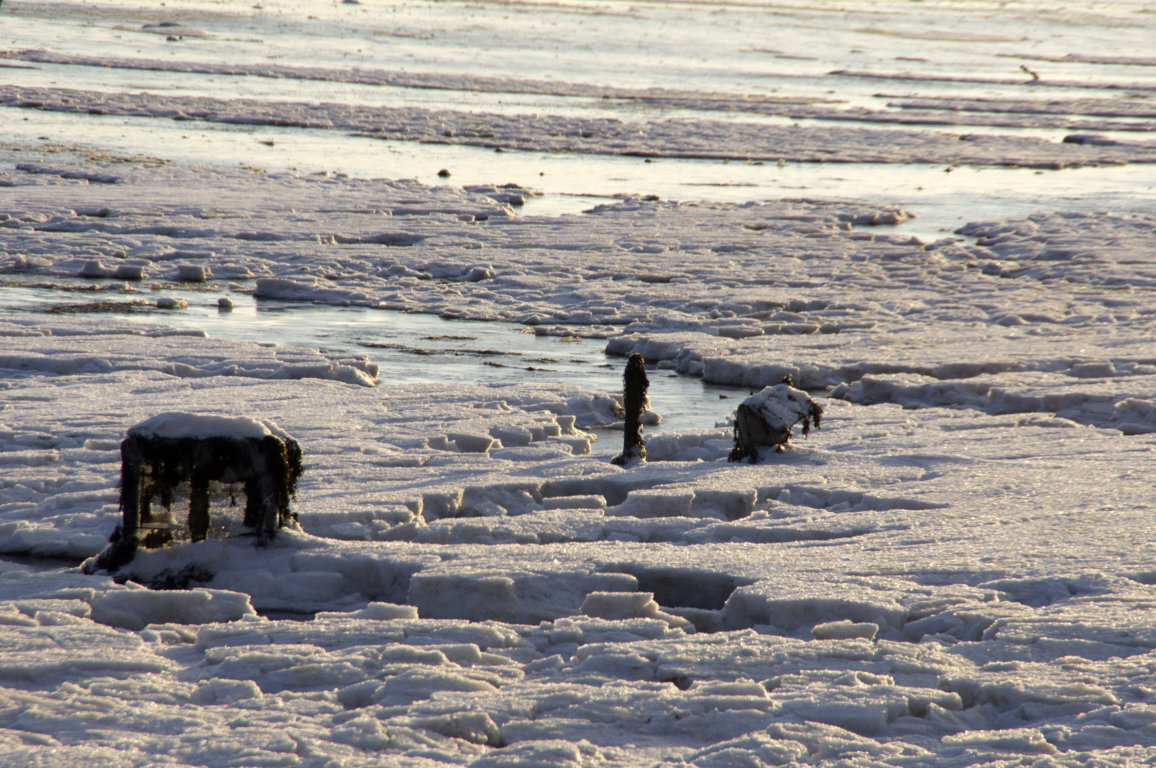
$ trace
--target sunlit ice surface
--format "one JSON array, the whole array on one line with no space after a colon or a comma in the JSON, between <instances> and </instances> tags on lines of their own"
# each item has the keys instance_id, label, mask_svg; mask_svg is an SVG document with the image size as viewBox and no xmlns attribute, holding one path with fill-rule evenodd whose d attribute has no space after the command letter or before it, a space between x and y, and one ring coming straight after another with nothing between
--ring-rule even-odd
<instances>
[{"instance_id":1,"label":"sunlit ice surface","mask_svg":"<svg viewBox=\"0 0 1156 768\"><path fill-rule=\"evenodd\" d=\"M1152 212L1148 164L1048 168L1069 134L1093 134L1146 152L1154 14L1138 3L745 3L183 3L149 6L5 1L0 17L0 91L28 105L0 110L4 253L0 422L0 550L23 561L0 561L1 729L5 764L325 764L715 766L811 763L827 765L1128 764L1152 761L1152 434L1152 218L1094 214ZM305 533L286 531L266 550L233 541L151 551L114 579L59 567L29 575L28 554L81 558L100 552L117 520L118 441L127 426L171 409L268 417L300 439L308 462L297 503ZM556 308L583 334L628 306L630 291L651 301L653 324L603 343L647 354L654 408L670 416L669 391L684 384L689 408L736 410L697 381L691 351L711 358L710 380L776 385L787 368L828 391L822 429L756 465L726 462L732 439L726 426L647 431L648 464L619 471L579 427L610 422L623 359L603 356L601 342L536 334ZM525 139L597 119L670 127L667 138L741 125L835 136L843 163L722 161L639 155L595 140L578 152L435 144L348 135L367 130L278 125L297 102L370 115L412 108L411 123L498 115ZM381 234L362 213L406 197L457 202L431 231L452 234L436 258L479 268L503 250L506 274L464 285L414 277L405 315L340 304L354 295L372 305L428 254L314 242L313 233ZM947 155L961 134L1049 141L1041 165L908 160L903 147L936 131ZM544 190L514 216L478 223L472 193L335 176L416 177L430 186L513 182ZM579 215L612 195L651 195L670 199L861 198L879 203L701 206L632 201ZM444 322L443 286L494 311L510 300L533 304L500 322ZM149 281L76 277L97 256L121 266L147 262ZM328 276L291 300L248 297L259 274L307 289L311 269ZM886 202L916 213L887 232L866 223ZM847 125L889 148L890 162L864 161L872 147L827 129ZM185 285L177 259L212 264L220 279ZM96 297L134 307L103 314L59 306ZM362 353L383 362L377 387L350 358ZM136 93L141 112L111 110L112 97ZM195 117L215 99L235 122ZM587 284L559 296L571 270ZM186 298L187 308L161 308L157 298ZM149 102L175 102L177 121Z\"/></svg>"},{"instance_id":2,"label":"sunlit ice surface","mask_svg":"<svg viewBox=\"0 0 1156 768\"><path fill-rule=\"evenodd\" d=\"M937 3L799 4L473 3L372 4L293 2L238 4L182 1L154 7L8 1L0 44L5 51L49 50L66 63L6 63L4 80L15 85L283 101L304 101L510 114L586 115L628 120L734 120L828 125L834 121L735 109L733 100L767 99L896 114L896 99L1035 99L1032 77L1059 84L1047 96L1063 99L1107 98L1125 90L1143 100L1156 88L1156 74L1127 53L1141 53L1155 23L1139 3L1069 4L1041 15L1033 4ZM1154 210L1156 194L1145 170L1105 166L1051 173L1020 169L979 169L900 164L752 164L698 160L644 161L611 155L492 151L473 147L380 141L333 131L179 122L162 119L6 110L0 137L9 142L91 146L194 163L247 164L271 170L412 178L439 184L438 170L451 169L454 184L514 182L543 191L526 214L576 213L602 197L627 194L733 201L799 196L841 197L903 203L917 218L902 230L932 238L971 220L1071 206L1125 213ZM995 127L971 123L961 130L1063 138L1063 128L1005 124ZM685 94L676 101L644 98L648 91ZM1097 134L1126 139L1130 132L1106 130Z\"/></svg>"}]
</instances>

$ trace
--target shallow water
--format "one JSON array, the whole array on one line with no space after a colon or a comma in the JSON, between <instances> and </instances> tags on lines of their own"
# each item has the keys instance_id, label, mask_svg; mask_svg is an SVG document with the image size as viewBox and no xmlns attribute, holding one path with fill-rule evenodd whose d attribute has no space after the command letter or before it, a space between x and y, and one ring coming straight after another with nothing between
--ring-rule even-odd
<instances>
[{"instance_id":1,"label":"shallow water","mask_svg":"<svg viewBox=\"0 0 1156 768\"><path fill-rule=\"evenodd\" d=\"M827 124L731 110L737 99L793 99L902 116L895 99L1045 99L1050 103L1120 97L1144 105L1156 94L1156 66L1145 56L1156 21L1142 0L1068 4L1043 14L1035 2L975 3L892 0L869 4L772 3L437 2L379 5L278 0L254 4L183 0L135 8L104 4L10 0L3 5L0 50L42 49L77 64L6 62L3 81L15 85L283 101L527 115L571 115L628 120L738 120L760 124ZM934 240L967 222L1056 210L1156 213L1156 187L1147 168L1107 167L1060 171L896 165L757 164L518 152L376 140L332 130L285 129L98 115L69 115L5 108L0 123L0 162L12 161L2 144L97 147L128 155L150 155L188 163L255 166L277 171L330 171L365 177L414 178L430 184L518 183L546 193L526 207L524 215L575 213L610 195L641 194L671 199L734 201L816 196L903 204L918 217L900 231ZM997 132L1057 140L1070 131L998 125L957 127L968 133ZM433 84L422 88L355 82L385 74ZM205 74L165 70L166 66L234 67L249 74ZM690 95L687 101L655 101L645 97L652 87ZM908 126L872 123L873 129L914 130ZM623 98L597 98L590 89L622 94ZM125 64L95 67L82 57ZM1095 132L1134 140L1147 134ZM945 108L936 118L968 113Z\"/></svg>"},{"instance_id":2,"label":"shallow water","mask_svg":"<svg viewBox=\"0 0 1156 768\"><path fill-rule=\"evenodd\" d=\"M102 280L59 281L54 287L37 280L34 287L10 279L0 287L0 318L33 315L47 317L59 313L112 312L118 320L201 330L216 338L316 348L333 353L364 355L380 366L379 386L391 386L427 382L450 383L510 383L575 386L620 397L624 360L604 354L603 340L536 335L531 328L509 323L447 319L432 315L253 298L248 294L210 283L200 290L181 290L166 286L159 290ZM663 417L663 423L651 431L709 428L726 419L747 390L714 385L668 371L650 371L652 407ZM161 296L185 299L189 307L179 310L157 309L156 300ZM224 312L218 308L217 298L228 295L235 307ZM598 447L610 450L614 441L607 437Z\"/></svg>"},{"instance_id":3,"label":"shallow water","mask_svg":"<svg viewBox=\"0 0 1156 768\"><path fill-rule=\"evenodd\" d=\"M365 178L413 178L429 185L515 183L543 192L519 211L524 217L575 214L620 195L656 195L665 200L706 200L729 202L791 198L848 199L901 205L915 217L896 230L930 242L947 236L968 222L1022 217L1041 211L1083 210L1125 214L1156 214L1156 176L1144 165L1105 166L1048 171L1019 168L875 164L757 163L509 151L498 153L477 147L376 140L329 131L204 125L138 118L39 113L36 120L7 125L3 133L55 153L62 147L60 139L83 132L86 145L123 155L150 154L149 147L165 158L187 164L259 167L270 171L307 173L330 172ZM17 163L20 155L0 146L0 162ZM449 179L437 176L443 168L451 173ZM140 144L141 135L148 135L149 144Z\"/></svg>"}]
</instances>

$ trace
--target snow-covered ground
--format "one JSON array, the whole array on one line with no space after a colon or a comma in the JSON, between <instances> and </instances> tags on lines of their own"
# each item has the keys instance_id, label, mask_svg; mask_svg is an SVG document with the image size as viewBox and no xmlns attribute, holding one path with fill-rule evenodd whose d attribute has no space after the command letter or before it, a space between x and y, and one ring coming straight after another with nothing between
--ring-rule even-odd
<instances>
[{"instance_id":1,"label":"snow-covered ground","mask_svg":"<svg viewBox=\"0 0 1156 768\"><path fill-rule=\"evenodd\" d=\"M824 4L414 4L272 2L245 8L181 0L160 8L23 0L0 9L0 293L48 292L60 301L0 302L0 763L6 766L417 766L1120 765L1156 762L1156 540L1152 470L1156 439L1156 196L1143 176L1154 160L1150 41L1156 18L1139 3L1087 4L1039 20L1028 3L850 4L836 13ZM655 408L671 375L754 391L790 377L823 404L822 426L756 463L729 463L733 428L645 430L647 462L624 469L611 464L619 393L585 379L438 381L437 360L414 353L405 372L337 344L306 347L212 336L173 319L183 304L252 295L266 304L290 299L521 325L528 339L602 338L615 366L637 351L647 359ZM75 567L103 549L119 520L120 442L133 424L171 412L177 428L236 422L280 427L302 445L305 465L294 506L302 528L283 530L266 549L235 539L143 551L113 575ZM654 158L632 194L611 200L612 180L523 176L528 152L609 170L609 154ZM838 198L753 180L751 202L736 202L736 187L682 186L669 174L747 180L783 167L818 181L820 157L847 164ZM966 226L921 228L914 180L928 179L999 172L994 216L979 184L951 208L938 188L936 220ZM343 152L366 142L402 149L399 172L351 173ZM450 178L411 172L432 140L455 162ZM871 170L911 186L912 201L870 188ZM588 212L548 216L548 197L581 196Z\"/></svg>"}]
</instances>

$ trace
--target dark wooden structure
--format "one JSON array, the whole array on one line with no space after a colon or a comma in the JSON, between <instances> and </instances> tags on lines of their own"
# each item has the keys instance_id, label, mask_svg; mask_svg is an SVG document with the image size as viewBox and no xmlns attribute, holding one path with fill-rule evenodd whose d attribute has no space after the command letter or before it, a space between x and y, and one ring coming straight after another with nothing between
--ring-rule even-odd
<instances>
[{"instance_id":1,"label":"dark wooden structure","mask_svg":"<svg viewBox=\"0 0 1156 768\"><path fill-rule=\"evenodd\" d=\"M273 425L252 420L177 414L164 414L130 428L121 446L122 457L120 503L123 519L98 567L113 570L131 559L138 546L154 548L177 542L252 536L257 544L266 544L281 527L297 522L290 506L302 468L300 444Z\"/></svg>"}]
</instances>

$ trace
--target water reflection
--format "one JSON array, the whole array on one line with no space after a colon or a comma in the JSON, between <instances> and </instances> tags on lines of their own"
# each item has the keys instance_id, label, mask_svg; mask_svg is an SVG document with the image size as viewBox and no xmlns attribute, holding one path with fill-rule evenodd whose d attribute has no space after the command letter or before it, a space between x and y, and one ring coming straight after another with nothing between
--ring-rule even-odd
<instances>
[{"instance_id":1,"label":"water reflection","mask_svg":"<svg viewBox=\"0 0 1156 768\"><path fill-rule=\"evenodd\" d=\"M124 321L203 330L214 338L315 348L331 353L364 355L380 367L380 386L398 386L422 383L507 383L575 386L620 397L624 359L606 356L602 340L573 337L538 336L528 327L509 323L447 319L433 315L293 301L255 299L249 294L205 287L201 290L167 288L158 292L119 283L56 279L24 284L9 279L0 293L0 318L11 315L111 312ZM660 429L682 430L713 427L733 411L736 396L745 395L745 390L705 384L700 380L666 371L652 371L651 402L664 419ZM189 306L180 310L157 310L155 302L159 296L183 299ZM216 300L227 293L234 306L230 311L220 311Z\"/></svg>"},{"instance_id":2,"label":"water reflection","mask_svg":"<svg viewBox=\"0 0 1156 768\"><path fill-rule=\"evenodd\" d=\"M852 163L774 163L685 159L645 159L625 156L509 151L498 153L479 147L385 141L330 131L202 125L144 118L41 113L34 122L11 121L0 132L0 138L59 149L55 141L72 148L79 133L87 144L131 156L140 151L142 132L164 147L164 156L179 163L225 166L256 166L270 171L296 173L337 172L360 178L412 178L431 186L515 183L543 192L518 211L521 216L573 215L623 195L655 195L664 200L704 200L737 203L794 198L839 199L901 205L916 217L895 230L931 242L970 222L1023 217L1037 212L1092 211L1120 214L1156 214L1156 184L1147 165L1106 166L1044 171L1026 168ZM31 159L27 150L13 152L0 145L0 164L11 165ZM443 168L453 173L448 181L437 174ZM40 142L40 136L52 137L54 142Z\"/></svg>"}]
</instances>

